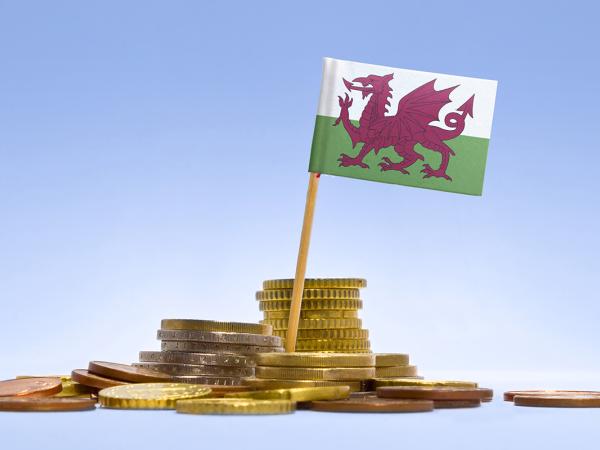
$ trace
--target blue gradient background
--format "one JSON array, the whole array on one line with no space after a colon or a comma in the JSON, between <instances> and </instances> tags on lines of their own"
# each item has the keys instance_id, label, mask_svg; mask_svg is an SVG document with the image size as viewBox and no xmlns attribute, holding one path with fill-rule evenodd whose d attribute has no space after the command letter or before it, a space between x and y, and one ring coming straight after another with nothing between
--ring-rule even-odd
<instances>
[{"instance_id":1,"label":"blue gradient background","mask_svg":"<svg viewBox=\"0 0 600 450\"><path fill-rule=\"evenodd\" d=\"M255 321L261 318L253 295L265 278L290 277L294 270L307 181L307 169L323 56L415 69L500 80L483 198L472 197L324 176L321 181L309 265L309 276L358 276L368 278L362 315L376 351L409 352L425 377L473 378L496 389L529 387L598 388L600 361L598 346L598 168L600 160L596 135L598 111L598 8L591 2L313 2L294 3L0 1L0 294L2 325L0 329L0 379L20 374L65 373L94 359L134 362L138 351L160 348L154 334L162 317ZM227 435L227 447L262 439L262 448L276 448L276 441L264 443L265 430L281 438L298 435L315 445L335 445L337 429L356 430L340 441L348 447L387 446L405 442L415 447L505 448L532 445L586 447L599 437L597 411L519 409L503 403L499 399L479 411L446 411L414 416L351 416L302 413L269 419L180 417L168 412L99 412L86 414L41 415L0 414L0 428L8 448L124 448L129 445L212 444ZM295 438L292 447L302 447L305 441Z\"/></svg>"}]
</instances>

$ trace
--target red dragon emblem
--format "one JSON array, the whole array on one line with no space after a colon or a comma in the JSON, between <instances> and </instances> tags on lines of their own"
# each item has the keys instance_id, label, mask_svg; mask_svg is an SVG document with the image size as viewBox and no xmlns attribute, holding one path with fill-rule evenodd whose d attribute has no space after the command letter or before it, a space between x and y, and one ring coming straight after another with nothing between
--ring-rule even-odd
<instances>
[{"instance_id":1,"label":"red dragon emblem","mask_svg":"<svg viewBox=\"0 0 600 450\"><path fill-rule=\"evenodd\" d=\"M343 167L358 166L366 169L370 167L362 161L372 149L376 155L382 148L393 146L395 151L402 158L398 163L385 156L379 164L381 171L395 170L405 174L409 174L407 169L419 160L424 160L424 156L417 152L414 147L419 144L426 148L440 153L442 158L439 168L434 169L428 164L423 164L423 178L437 177L452 181L451 177L446 172L451 156L455 155L454 151L444 142L457 137L464 131L466 116L473 117L474 95L455 111L448 113L444 119L444 124L451 129L442 129L429 123L440 120L440 109L451 101L449 97L456 86L440 90L434 89L435 79L428 82L410 92L399 100L396 115L386 115L392 96L389 83L393 78L393 73L384 76L372 75L356 78L352 82L342 79L348 91L361 91L363 99L370 95L370 99L363 110L357 127L349 120L349 109L354 101L346 93L345 98L338 97L341 110L334 126L342 122L352 142L353 149L359 143L363 144L358 154L352 157L344 153L340 154L339 165Z\"/></svg>"}]
</instances>

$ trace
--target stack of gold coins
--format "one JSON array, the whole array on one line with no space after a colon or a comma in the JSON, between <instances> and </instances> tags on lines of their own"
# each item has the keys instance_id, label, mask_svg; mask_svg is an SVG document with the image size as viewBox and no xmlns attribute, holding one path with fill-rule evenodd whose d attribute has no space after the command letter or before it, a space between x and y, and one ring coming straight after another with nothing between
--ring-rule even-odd
<instances>
[{"instance_id":1,"label":"stack of gold coins","mask_svg":"<svg viewBox=\"0 0 600 450\"><path fill-rule=\"evenodd\" d=\"M379 379L396 378L408 378L417 377L417 366L409 364L409 355L400 353L375 353L375 363L376 371L375 378Z\"/></svg>"},{"instance_id":2,"label":"stack of gold coins","mask_svg":"<svg viewBox=\"0 0 600 450\"><path fill-rule=\"evenodd\" d=\"M230 322L220 322L201 320L164 319L156 335L161 342L161 351L140 351L140 362L132 365L147 369L151 369L171 375L173 381L199 384L236 386L241 384L242 379L253 376L256 356L261 353L283 352L282 339L272 334L272 326L263 324Z\"/></svg>"},{"instance_id":3,"label":"stack of gold coins","mask_svg":"<svg viewBox=\"0 0 600 450\"><path fill-rule=\"evenodd\" d=\"M369 331L362 328L362 323L357 311L362 308L359 289L366 287L366 280L354 278L305 279L296 347L297 352L327 352L366 353L370 352ZM294 279L279 279L263 281L263 290L256 293L256 298L259 302L259 308L265 316L261 323L273 326L273 335L286 339Z\"/></svg>"}]
</instances>

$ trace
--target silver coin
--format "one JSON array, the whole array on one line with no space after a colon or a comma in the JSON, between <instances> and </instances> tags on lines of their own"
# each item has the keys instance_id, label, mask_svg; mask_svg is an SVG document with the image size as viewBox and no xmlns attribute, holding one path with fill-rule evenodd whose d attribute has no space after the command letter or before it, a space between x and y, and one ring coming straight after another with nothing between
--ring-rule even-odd
<instances>
[{"instance_id":1,"label":"silver coin","mask_svg":"<svg viewBox=\"0 0 600 450\"><path fill-rule=\"evenodd\" d=\"M175 330L161 329L157 331L157 337L159 340L180 341L206 342L223 343L239 345L268 346L281 346L282 342L280 336L265 335L244 333L222 332L215 332L195 330Z\"/></svg>"},{"instance_id":2,"label":"silver coin","mask_svg":"<svg viewBox=\"0 0 600 450\"><path fill-rule=\"evenodd\" d=\"M195 384L215 385L230 386L237 386L242 385L242 378L228 377L209 377L198 375L183 375L181 376L173 376L173 381L176 382Z\"/></svg>"},{"instance_id":3,"label":"silver coin","mask_svg":"<svg viewBox=\"0 0 600 450\"><path fill-rule=\"evenodd\" d=\"M284 351L283 347L243 345L241 345L222 343L202 342L180 341L171 341L163 340L161 343L161 350L166 351L195 352L210 353L223 353L245 355L251 355L256 353L271 352L282 352Z\"/></svg>"},{"instance_id":4,"label":"silver coin","mask_svg":"<svg viewBox=\"0 0 600 450\"><path fill-rule=\"evenodd\" d=\"M140 362L150 362L163 363L220 366L245 367L255 367L255 363L253 359L242 355L222 354L198 353L191 353L175 351L174 352L166 351L141 351L139 355Z\"/></svg>"},{"instance_id":5,"label":"silver coin","mask_svg":"<svg viewBox=\"0 0 600 450\"><path fill-rule=\"evenodd\" d=\"M211 377L245 377L254 375L254 368L233 367L221 366L211 366L184 364L160 363L133 363L133 367L139 367L153 370L172 375L199 375Z\"/></svg>"}]
</instances>

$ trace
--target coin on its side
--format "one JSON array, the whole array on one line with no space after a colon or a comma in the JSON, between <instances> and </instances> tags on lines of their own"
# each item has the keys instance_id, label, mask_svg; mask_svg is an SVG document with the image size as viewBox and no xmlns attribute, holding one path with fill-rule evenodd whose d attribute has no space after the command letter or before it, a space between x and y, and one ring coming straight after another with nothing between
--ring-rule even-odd
<instances>
[{"instance_id":1,"label":"coin on its side","mask_svg":"<svg viewBox=\"0 0 600 450\"><path fill-rule=\"evenodd\" d=\"M403 366L409 364L409 354L391 353L375 353L375 357L376 361L375 366L380 367Z\"/></svg>"},{"instance_id":2,"label":"coin on its side","mask_svg":"<svg viewBox=\"0 0 600 450\"><path fill-rule=\"evenodd\" d=\"M513 398L515 406L544 407L584 408L596 408L600 407L600 395L595 394L549 395L532 395L528 396L524 395L517 395Z\"/></svg>"},{"instance_id":3,"label":"coin on its side","mask_svg":"<svg viewBox=\"0 0 600 450\"><path fill-rule=\"evenodd\" d=\"M388 398L418 399L439 400L480 400L484 398L490 398L494 395L492 389L480 388L441 387L413 386L387 386L376 388L377 397Z\"/></svg>"},{"instance_id":4,"label":"coin on its side","mask_svg":"<svg viewBox=\"0 0 600 450\"><path fill-rule=\"evenodd\" d=\"M240 345L223 343L203 342L181 341L167 341L163 340L161 343L161 350L166 351L195 352L208 353L221 353L245 355L253 355L257 353L268 352L282 352L284 351L283 347L262 346Z\"/></svg>"},{"instance_id":5,"label":"coin on its side","mask_svg":"<svg viewBox=\"0 0 600 450\"><path fill-rule=\"evenodd\" d=\"M282 344L280 336L244 333L222 332L215 332L196 330L174 330L162 329L157 331L157 339L171 341L185 341L242 345L265 346L281 346Z\"/></svg>"},{"instance_id":6,"label":"coin on its side","mask_svg":"<svg viewBox=\"0 0 600 450\"><path fill-rule=\"evenodd\" d=\"M298 367L374 367L375 358L373 354L338 353L304 352L288 352L284 353L264 353L256 355L256 363L265 366Z\"/></svg>"},{"instance_id":7,"label":"coin on its side","mask_svg":"<svg viewBox=\"0 0 600 450\"><path fill-rule=\"evenodd\" d=\"M218 399L181 400L177 402L176 409L178 413L197 414L214 414L233 415L242 414L246 415L281 414L292 413L295 409L295 403L288 400L261 400L249 399L227 398L222 398Z\"/></svg>"},{"instance_id":8,"label":"coin on its side","mask_svg":"<svg viewBox=\"0 0 600 450\"><path fill-rule=\"evenodd\" d=\"M130 383L123 381L117 380L97 375L91 373L87 370L83 369L76 369L72 371L71 376L74 381L83 385L86 386L98 389L102 389L116 386L127 385Z\"/></svg>"},{"instance_id":9,"label":"coin on its side","mask_svg":"<svg viewBox=\"0 0 600 450\"><path fill-rule=\"evenodd\" d=\"M124 364L101 361L90 361L88 367L88 372L93 374L118 380L137 383L138 382L163 382L170 381L171 377L169 375L144 368Z\"/></svg>"},{"instance_id":10,"label":"coin on its side","mask_svg":"<svg viewBox=\"0 0 600 450\"><path fill-rule=\"evenodd\" d=\"M56 411L76 411L91 410L95 409L96 400L89 398L76 398L64 397L60 398L54 397L0 397L0 411L26 411L30 412L37 411L43 412Z\"/></svg>"},{"instance_id":11,"label":"coin on its side","mask_svg":"<svg viewBox=\"0 0 600 450\"><path fill-rule=\"evenodd\" d=\"M50 396L59 393L62 389L62 383L60 378L22 378L18 379L15 379L0 381L0 397L23 396Z\"/></svg>"},{"instance_id":12,"label":"coin on its side","mask_svg":"<svg viewBox=\"0 0 600 450\"><path fill-rule=\"evenodd\" d=\"M133 363L134 367L142 368L171 375L196 375L220 377L246 377L254 375L254 368L250 367L215 366L207 365L178 364L170 363Z\"/></svg>"},{"instance_id":13,"label":"coin on its side","mask_svg":"<svg viewBox=\"0 0 600 450\"><path fill-rule=\"evenodd\" d=\"M269 325L253 323L229 322L212 321L208 320L176 319L163 319L161 322L161 329L178 330L194 330L216 332L227 332L244 333L268 335L272 335L272 329Z\"/></svg>"},{"instance_id":14,"label":"coin on its side","mask_svg":"<svg viewBox=\"0 0 600 450\"><path fill-rule=\"evenodd\" d=\"M176 383L140 383L103 389L99 393L99 399L100 403L103 407L120 409L173 409L177 400L199 398L210 396L211 389L203 386L197 386L192 384Z\"/></svg>"},{"instance_id":15,"label":"coin on its side","mask_svg":"<svg viewBox=\"0 0 600 450\"><path fill-rule=\"evenodd\" d=\"M236 393L226 394L224 398L245 398L271 400L279 399L284 400L290 400L296 402L301 402L321 400L338 400L348 398L350 393L350 386L330 386L328 387L316 387L294 388L282 389L264 390L241 393Z\"/></svg>"},{"instance_id":16,"label":"coin on its side","mask_svg":"<svg viewBox=\"0 0 600 450\"><path fill-rule=\"evenodd\" d=\"M326 288L345 289L351 288L354 289L365 288L367 285L367 280L358 278L306 278L304 281L304 289L322 289ZM263 281L263 289L267 290L280 289L293 289L295 279L273 279Z\"/></svg>"},{"instance_id":17,"label":"coin on its side","mask_svg":"<svg viewBox=\"0 0 600 450\"><path fill-rule=\"evenodd\" d=\"M358 380L368 379L373 377L375 369L371 367L355 367L349 368L347 367L325 368L285 367L257 366L255 374L256 378L284 379L303 380L328 380L335 381Z\"/></svg>"},{"instance_id":18,"label":"coin on its side","mask_svg":"<svg viewBox=\"0 0 600 450\"><path fill-rule=\"evenodd\" d=\"M587 391L565 390L520 390L516 391L508 391L504 393L504 401L513 401L514 397L518 395L531 397L532 396L563 396L586 395L596 395L600 396L600 391Z\"/></svg>"},{"instance_id":19,"label":"coin on its side","mask_svg":"<svg viewBox=\"0 0 600 450\"><path fill-rule=\"evenodd\" d=\"M359 392L364 387L360 381L337 381L315 380L294 380L272 379L247 378L242 380L243 385L256 389L264 390L285 389L294 388L315 387L338 386L348 386L351 392Z\"/></svg>"},{"instance_id":20,"label":"coin on its side","mask_svg":"<svg viewBox=\"0 0 600 450\"><path fill-rule=\"evenodd\" d=\"M354 397L346 400L328 401L315 401L307 404L308 409L315 411L330 412L355 412L359 413L380 412L392 412L396 413L405 412L426 412L431 411L435 408L432 400L411 400L389 399L384 399L373 396L365 396L363 397Z\"/></svg>"},{"instance_id":21,"label":"coin on its side","mask_svg":"<svg viewBox=\"0 0 600 450\"><path fill-rule=\"evenodd\" d=\"M405 366L376 367L375 373L376 378L395 377L408 377L417 375L417 367L413 365L407 365Z\"/></svg>"}]
</instances>

